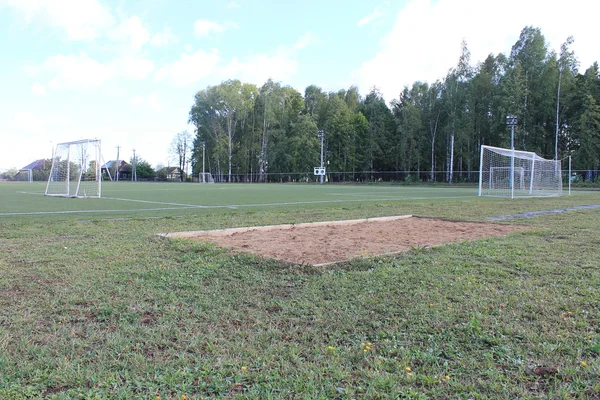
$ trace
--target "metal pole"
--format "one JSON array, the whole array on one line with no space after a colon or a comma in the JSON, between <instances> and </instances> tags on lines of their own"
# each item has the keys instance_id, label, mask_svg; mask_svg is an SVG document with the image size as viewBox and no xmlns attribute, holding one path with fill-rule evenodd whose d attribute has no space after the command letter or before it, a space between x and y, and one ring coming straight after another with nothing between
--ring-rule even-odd
<instances>
[{"instance_id":1,"label":"metal pole","mask_svg":"<svg viewBox=\"0 0 600 400\"><path fill-rule=\"evenodd\" d=\"M517 123L517 116L512 115L508 115L506 118L506 124L511 127L511 148L512 152L511 157L510 182L511 190L511 198L514 198L514 164L515 160L514 137L514 129Z\"/></svg>"},{"instance_id":2,"label":"metal pole","mask_svg":"<svg viewBox=\"0 0 600 400\"><path fill-rule=\"evenodd\" d=\"M511 185L511 198L514 198L514 161L515 157L514 140L514 125L511 125L511 148L512 152L511 163L511 177L510 181Z\"/></svg>"},{"instance_id":3,"label":"metal pole","mask_svg":"<svg viewBox=\"0 0 600 400\"><path fill-rule=\"evenodd\" d=\"M120 146L117 146L117 159L115 165L115 169L116 181L119 181L119 154Z\"/></svg>"},{"instance_id":4,"label":"metal pole","mask_svg":"<svg viewBox=\"0 0 600 400\"><path fill-rule=\"evenodd\" d=\"M320 166L321 170L324 166L323 164L324 152L324 132L323 130L319 130L318 133L319 137L321 140L321 145L320 162ZM320 184L323 184L324 182L324 175L320 175Z\"/></svg>"},{"instance_id":5,"label":"metal pole","mask_svg":"<svg viewBox=\"0 0 600 400\"><path fill-rule=\"evenodd\" d=\"M131 180L133 181L137 181L136 170L136 152L134 148L133 150L133 156Z\"/></svg>"},{"instance_id":6,"label":"metal pole","mask_svg":"<svg viewBox=\"0 0 600 400\"><path fill-rule=\"evenodd\" d=\"M202 142L203 153L202 154L203 165L202 170L202 182L204 183L206 182L205 173L205 142Z\"/></svg>"},{"instance_id":7,"label":"metal pole","mask_svg":"<svg viewBox=\"0 0 600 400\"><path fill-rule=\"evenodd\" d=\"M569 157L569 168L568 185L568 191L569 197L571 194L571 181L572 169L571 171L572 165L572 159L570 155Z\"/></svg>"}]
</instances>

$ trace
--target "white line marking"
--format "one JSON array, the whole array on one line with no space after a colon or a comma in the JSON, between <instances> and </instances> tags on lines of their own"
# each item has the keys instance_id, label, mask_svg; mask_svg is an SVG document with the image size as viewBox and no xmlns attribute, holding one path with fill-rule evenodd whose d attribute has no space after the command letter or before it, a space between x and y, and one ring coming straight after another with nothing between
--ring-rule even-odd
<instances>
[{"instance_id":1,"label":"white line marking","mask_svg":"<svg viewBox=\"0 0 600 400\"><path fill-rule=\"evenodd\" d=\"M326 200L299 202L265 203L244 204L224 205L188 205L176 203L165 203L133 200L131 201L171 205L178 205L178 207L155 208L145 209L119 210L79 210L57 211L18 212L10 213L0 213L0 216L23 215L65 214L92 213L127 212L160 211L165 210L204 209L214 209L227 208L231 209L247 207L268 207L292 205L305 205L316 204L339 203L346 203L388 201L432 200L439 199L455 199L476 198L479 196L449 196L445 197L424 197L402 198L392 199L394 198L366 199L330 200ZM119 199L123 201L128 199Z\"/></svg>"},{"instance_id":2,"label":"white line marking","mask_svg":"<svg viewBox=\"0 0 600 400\"><path fill-rule=\"evenodd\" d=\"M35 215L58 214L67 214L90 213L100 213L123 212L128 212L151 211L176 210L181 210L181 207L174 207L172 208L157 208L145 209L123 210L76 210L54 211L48 211L26 212L0 213L0 216L27 215Z\"/></svg>"},{"instance_id":3,"label":"white line marking","mask_svg":"<svg viewBox=\"0 0 600 400\"><path fill-rule=\"evenodd\" d=\"M118 198L103 197L102 199L111 200L125 201L132 202L146 203L157 204L171 205L183 207L199 208L203 208L206 206L198 205L194 205L178 203L164 202L153 201L143 200L130 199Z\"/></svg>"}]
</instances>

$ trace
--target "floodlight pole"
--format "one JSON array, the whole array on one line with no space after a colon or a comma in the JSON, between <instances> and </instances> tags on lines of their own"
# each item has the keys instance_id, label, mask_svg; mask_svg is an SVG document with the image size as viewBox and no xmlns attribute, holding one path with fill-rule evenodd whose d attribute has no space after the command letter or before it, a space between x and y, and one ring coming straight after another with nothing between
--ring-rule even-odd
<instances>
[{"instance_id":1,"label":"floodlight pole","mask_svg":"<svg viewBox=\"0 0 600 400\"><path fill-rule=\"evenodd\" d=\"M318 138L320 139L321 143L320 163L321 170L324 166L323 160L324 156L324 134L325 134L324 130L318 130ZM320 184L324 184L324 175L320 175Z\"/></svg>"},{"instance_id":2,"label":"floodlight pole","mask_svg":"<svg viewBox=\"0 0 600 400\"><path fill-rule=\"evenodd\" d=\"M516 116L512 115L508 115L506 118L506 124L511 127L511 148L512 152L511 161L510 179L511 193L511 198L514 198L514 160L515 156L514 141L514 130L518 120Z\"/></svg>"},{"instance_id":3,"label":"floodlight pole","mask_svg":"<svg viewBox=\"0 0 600 400\"><path fill-rule=\"evenodd\" d=\"M203 141L202 144L202 159L203 163L202 170L202 181L204 184L206 180L205 175L205 152L206 142Z\"/></svg>"}]
</instances>

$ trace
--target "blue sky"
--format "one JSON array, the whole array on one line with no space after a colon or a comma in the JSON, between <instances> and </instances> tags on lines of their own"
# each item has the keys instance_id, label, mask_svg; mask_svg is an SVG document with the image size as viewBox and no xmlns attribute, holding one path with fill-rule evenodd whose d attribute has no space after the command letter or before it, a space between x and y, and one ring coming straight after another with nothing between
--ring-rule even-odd
<instances>
[{"instance_id":1,"label":"blue sky","mask_svg":"<svg viewBox=\"0 0 600 400\"><path fill-rule=\"evenodd\" d=\"M260 85L270 78L303 91L308 84L315 84L328 91L357 85L363 95L376 85L388 100L396 98L404 86L418 80L432 81L442 78L459 58L461 41L465 39L471 52L473 66L491 53L508 53L525 25L540 27L552 49L558 49L570 34L576 39L573 47L583 70L599 59L595 18L600 14L600 1L591 0L545 0L373 0L307 0L299 2L272 0L177 1L157 0L0 0L0 171L14 167L19 168L38 158L49 158L56 143L87 138L101 138L105 160L116 158L116 147L121 146L120 158L129 159L134 151L154 166L173 164L167 149L174 135L183 130L194 131L186 122L195 92L228 79L236 79Z\"/></svg>"}]
</instances>

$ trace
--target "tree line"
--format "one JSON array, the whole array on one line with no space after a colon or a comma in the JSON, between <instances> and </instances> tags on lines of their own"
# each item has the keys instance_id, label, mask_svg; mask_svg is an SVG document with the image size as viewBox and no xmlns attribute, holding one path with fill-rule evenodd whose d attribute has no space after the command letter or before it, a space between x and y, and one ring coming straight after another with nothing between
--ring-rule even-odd
<instances>
[{"instance_id":1,"label":"tree line","mask_svg":"<svg viewBox=\"0 0 600 400\"><path fill-rule=\"evenodd\" d=\"M479 167L480 145L510 147L510 139L504 118L508 115L517 115L519 123L515 133L515 148L530 151L549 159L572 157L574 169L589 170L595 175L600 166L600 73L597 61L580 74L577 58L571 48L573 40L570 36L562 45L558 54L550 50L540 28L525 27L508 55L492 54L472 68L468 46L464 41L458 61L443 79L431 83L418 81L407 87L388 105L376 87L363 97L355 86L327 93L315 85L308 86L303 94L291 87L269 80L260 87L232 79L198 91L189 113L189 122L195 126L194 136L180 132L179 139L185 137L185 144L174 140L172 150L184 167L186 158L181 156L181 148L191 149L192 173L209 172L223 181L268 181L285 176L295 180L312 174L312 169L320 163L320 142L316 132L323 129L327 172L333 180L372 179L388 171L405 171L404 179L422 179L444 181L473 180Z\"/></svg>"}]
</instances>

